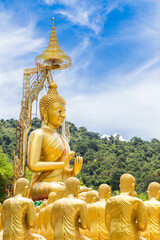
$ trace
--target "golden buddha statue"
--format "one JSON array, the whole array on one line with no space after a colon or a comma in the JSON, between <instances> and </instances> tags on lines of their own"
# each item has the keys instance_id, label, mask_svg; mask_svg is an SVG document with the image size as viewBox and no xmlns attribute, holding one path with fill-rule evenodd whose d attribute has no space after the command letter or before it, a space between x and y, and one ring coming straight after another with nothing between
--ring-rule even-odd
<instances>
[{"instance_id":1,"label":"golden buddha statue","mask_svg":"<svg viewBox=\"0 0 160 240\"><path fill-rule=\"evenodd\" d=\"M139 199L135 197L132 197L133 195L134 190L135 186L135 179L132 175L128 174L123 174L120 179L120 194L119 196L111 197L111 198L107 200L106 205L105 213L106 217L106 225L107 229L109 232L109 239L112 240L135 240L139 239L138 232L139 231L143 231L145 230L147 225L146 220L146 211L144 203Z\"/></svg>"},{"instance_id":2,"label":"golden buddha statue","mask_svg":"<svg viewBox=\"0 0 160 240\"><path fill-rule=\"evenodd\" d=\"M41 119L42 123L42 127L34 131L30 134L28 148L28 165L29 169L33 172L32 183L32 188L31 195L33 200L40 200L48 197L49 192L56 192L60 187L65 193L65 184L66 180L70 177L74 177L80 172L83 163L83 159L79 156L75 159L73 168L71 170L69 167L69 161L74 157L74 152L70 150L68 143L56 130L57 128L61 126L65 118L65 100L58 94L57 89L57 85L52 81L49 86L49 90L47 94L40 99L39 106Z\"/></svg>"},{"instance_id":3,"label":"golden buddha statue","mask_svg":"<svg viewBox=\"0 0 160 240\"><path fill-rule=\"evenodd\" d=\"M147 217L147 227L146 231L141 234L147 240L159 240L160 238L160 201L159 203L160 195L160 184L156 182L152 182L148 187L148 192L149 200L145 202L144 203L146 207Z\"/></svg>"},{"instance_id":4,"label":"golden buddha statue","mask_svg":"<svg viewBox=\"0 0 160 240\"><path fill-rule=\"evenodd\" d=\"M29 181L24 178L20 178L16 181L15 185L14 194L15 192L15 197L13 197L4 201L2 209L2 224L4 228L3 236L3 240L34 240L42 239L46 240L42 236L31 233L29 229L34 228L35 224L35 211L34 204L32 200L28 198L30 190L30 185Z\"/></svg>"},{"instance_id":5,"label":"golden buddha statue","mask_svg":"<svg viewBox=\"0 0 160 240\"><path fill-rule=\"evenodd\" d=\"M109 185L105 184L101 184L99 187L99 201L94 203L89 206L88 211L89 226L89 230L90 234L89 237L94 240L109 240L109 234L106 228L105 223L105 211L106 201L110 198L111 194L111 189Z\"/></svg>"},{"instance_id":6,"label":"golden buddha statue","mask_svg":"<svg viewBox=\"0 0 160 240\"><path fill-rule=\"evenodd\" d=\"M85 202L81 200L77 199L78 194L80 189L80 181L76 178L72 177L67 179L66 184L66 197L58 200L53 204L52 211L51 225L54 230L54 240L60 240L58 239L65 240L73 240L78 240L89 239L80 234L79 227L83 229L87 229L88 227L88 223L87 206Z\"/></svg>"}]
</instances>

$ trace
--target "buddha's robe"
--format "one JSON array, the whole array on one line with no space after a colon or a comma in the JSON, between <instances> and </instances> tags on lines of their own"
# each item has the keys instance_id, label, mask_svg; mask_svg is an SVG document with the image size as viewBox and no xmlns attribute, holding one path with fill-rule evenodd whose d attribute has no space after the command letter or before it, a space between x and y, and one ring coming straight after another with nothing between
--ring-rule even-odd
<instances>
[{"instance_id":1,"label":"buddha's robe","mask_svg":"<svg viewBox=\"0 0 160 240\"><path fill-rule=\"evenodd\" d=\"M105 210L106 202L104 202L100 201L92 204L88 204L88 213L89 229L90 235L89 235L92 240L108 240L109 238L109 234L106 228L105 221Z\"/></svg>"},{"instance_id":2,"label":"buddha's robe","mask_svg":"<svg viewBox=\"0 0 160 240\"><path fill-rule=\"evenodd\" d=\"M139 231L144 231L146 228L146 211L144 203L139 199L137 198L124 195L121 194L120 196L116 196L109 199L108 200L106 204L106 226L109 232L109 239L112 240L135 240L139 239L138 232Z\"/></svg>"},{"instance_id":3,"label":"buddha's robe","mask_svg":"<svg viewBox=\"0 0 160 240\"><path fill-rule=\"evenodd\" d=\"M58 133L46 128L42 128L36 130L32 132L29 139L29 143L28 154L31 159L32 157L32 150L36 145L40 140L41 144L39 154L40 162L59 162L64 161L65 156L69 153L70 149L68 144L66 140L60 135ZM32 178L32 184L31 182L32 188L31 194L33 201L38 200L46 198L48 198L48 194L55 191L56 192L57 187L60 188L64 188L64 184L68 177L72 176L71 175L69 168L69 164L66 164L68 165L64 168L57 169L49 171L39 172L34 172ZM38 137L38 142L37 140Z\"/></svg>"},{"instance_id":4,"label":"buddha's robe","mask_svg":"<svg viewBox=\"0 0 160 240\"><path fill-rule=\"evenodd\" d=\"M2 212L2 223L4 227L3 238L3 240L27 240L46 239L42 237L42 236L31 233L29 229L30 228L34 227L35 221L35 211L33 201L30 199L25 198L16 196L16 197L11 198L6 200L3 205Z\"/></svg>"},{"instance_id":5,"label":"buddha's robe","mask_svg":"<svg viewBox=\"0 0 160 240\"><path fill-rule=\"evenodd\" d=\"M44 226L44 218L46 217L45 214L45 208L42 208L39 213L39 220L38 218L39 224L39 226L40 232L38 233L44 237L46 236L46 230Z\"/></svg>"},{"instance_id":6,"label":"buddha's robe","mask_svg":"<svg viewBox=\"0 0 160 240\"><path fill-rule=\"evenodd\" d=\"M47 240L53 240L54 238L54 233L53 229L51 225L51 218L53 203L48 205L47 205L45 209L44 216L45 216L44 219L43 223L44 221L44 226L46 230L46 234L45 236Z\"/></svg>"},{"instance_id":7,"label":"buddha's robe","mask_svg":"<svg viewBox=\"0 0 160 240\"><path fill-rule=\"evenodd\" d=\"M160 202L155 199L151 199L151 200L144 202L145 206L146 206L147 218L147 227L146 231L141 234L142 236L148 240L160 240Z\"/></svg>"},{"instance_id":8,"label":"buddha's robe","mask_svg":"<svg viewBox=\"0 0 160 240\"><path fill-rule=\"evenodd\" d=\"M53 204L52 211L52 227L54 227L54 240L60 240L58 239L65 240L81 240L88 239L80 234L79 228L80 226L79 221L80 219L81 227L83 228L87 228L88 223L87 216L87 207L85 202L81 200L75 199L64 198L59 200L58 200Z\"/></svg>"}]
</instances>

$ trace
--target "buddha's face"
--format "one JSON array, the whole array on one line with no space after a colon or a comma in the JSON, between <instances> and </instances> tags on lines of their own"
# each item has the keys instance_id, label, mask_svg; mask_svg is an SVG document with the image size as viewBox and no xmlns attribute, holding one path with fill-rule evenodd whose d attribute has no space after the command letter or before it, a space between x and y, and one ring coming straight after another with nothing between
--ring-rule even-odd
<instances>
[{"instance_id":1,"label":"buddha's face","mask_svg":"<svg viewBox=\"0 0 160 240\"><path fill-rule=\"evenodd\" d=\"M65 105L63 103L59 102L55 102L48 108L47 113L48 123L57 128L57 127L61 126L65 118Z\"/></svg>"}]
</instances>

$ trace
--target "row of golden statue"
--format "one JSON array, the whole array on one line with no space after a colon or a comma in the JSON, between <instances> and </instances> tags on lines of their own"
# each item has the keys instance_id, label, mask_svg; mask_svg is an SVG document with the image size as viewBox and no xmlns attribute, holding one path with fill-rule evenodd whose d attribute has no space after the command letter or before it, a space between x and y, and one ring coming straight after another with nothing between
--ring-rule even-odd
<instances>
[{"instance_id":1,"label":"row of golden statue","mask_svg":"<svg viewBox=\"0 0 160 240\"><path fill-rule=\"evenodd\" d=\"M123 174L120 179L120 195L111 197L111 188L106 184L100 185L99 192L86 187L80 186L80 182L76 177L82 168L83 160L80 156L75 158L73 168L69 168L69 161L74 157L74 152L70 150L68 142L58 133L56 129L61 126L65 118L65 100L58 94L56 84L51 81L48 93L41 98L39 105L42 127L32 132L29 138L28 149L28 167L33 173L31 184L24 178L20 178L16 181L14 189L14 197L5 200L2 207L1 220L1 239L8 240L29 240L33 239L76 240L86 239L101 240L136 240L140 239L153 240L160 240L160 202L158 201L160 196L160 184L155 182L151 183L148 188L149 201L144 202L137 198L134 191L135 185L135 178L129 174ZM43 200L43 204L35 208L33 201Z\"/></svg>"},{"instance_id":2,"label":"row of golden statue","mask_svg":"<svg viewBox=\"0 0 160 240\"><path fill-rule=\"evenodd\" d=\"M1 239L8 240L20 240L25 239L29 240L33 239L60 240L78 240L82 239L105 240L160 240L160 202L158 201L160 196L160 184L156 182L152 182L148 188L148 192L149 200L145 202L134 196L137 194L134 192L135 182L135 178L129 174L123 174L120 179L120 194L111 198L111 189L109 185L105 184L101 184L99 188L99 192L93 190L81 193L79 193L80 189L80 182L77 178L73 177L68 178L66 182L66 189L65 193L60 189L56 192L51 192L48 197L48 200L44 200L41 206L34 207L34 202L29 198L30 188L30 182L24 178L21 178L16 181L15 190L15 196L4 201L2 208L0 229L1 227Z\"/></svg>"}]
</instances>

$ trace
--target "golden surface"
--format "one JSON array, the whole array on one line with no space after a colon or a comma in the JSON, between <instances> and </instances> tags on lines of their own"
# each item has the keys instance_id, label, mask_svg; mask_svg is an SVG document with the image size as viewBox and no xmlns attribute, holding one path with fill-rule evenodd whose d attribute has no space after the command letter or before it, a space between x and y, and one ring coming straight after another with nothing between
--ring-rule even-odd
<instances>
[{"instance_id":1,"label":"golden surface","mask_svg":"<svg viewBox=\"0 0 160 240\"><path fill-rule=\"evenodd\" d=\"M74 240L89 239L80 234L79 227L83 229L87 229L88 227L87 206L85 202L81 200L77 199L77 197L80 187L80 182L78 179L71 177L73 178L69 178L66 182L66 197L56 201L53 205L52 210L51 225L53 229L54 233L54 240L68 240L66 239Z\"/></svg>"},{"instance_id":2,"label":"golden surface","mask_svg":"<svg viewBox=\"0 0 160 240\"><path fill-rule=\"evenodd\" d=\"M133 195L135 184L135 180L133 176L129 174L123 174L120 179L120 195L111 198L107 200L105 212L106 218L106 225L107 229L109 232L109 239L112 240L137 240L139 236L138 235L138 231L143 231L145 230L147 226L146 219L146 212L144 203L139 199L135 197L130 197Z\"/></svg>"},{"instance_id":3,"label":"golden surface","mask_svg":"<svg viewBox=\"0 0 160 240\"><path fill-rule=\"evenodd\" d=\"M51 192L48 197L47 205L46 206L44 205L42 206L41 204L40 210L36 217L37 217L37 224L35 228L35 232L40 234L46 238L48 240L52 240L54 237L54 233L53 229L51 225L52 209L53 203L57 200L63 198L65 196L63 192L62 192L60 188L55 194L55 192Z\"/></svg>"},{"instance_id":4,"label":"golden surface","mask_svg":"<svg viewBox=\"0 0 160 240\"><path fill-rule=\"evenodd\" d=\"M148 192L149 200L145 202L144 203L146 207L147 217L147 227L146 231L141 234L146 240L159 240L160 238L160 201L159 203L160 195L160 184L156 182L152 182L148 187Z\"/></svg>"},{"instance_id":5,"label":"golden surface","mask_svg":"<svg viewBox=\"0 0 160 240\"><path fill-rule=\"evenodd\" d=\"M2 224L4 228L3 235L3 240L22 240L24 239L31 240L46 239L42 237L42 236L31 233L29 229L34 227L35 225L35 210L33 201L31 199L27 198L29 194L30 189L30 185L29 181L23 178L19 178L16 182L15 187L15 197L13 197L4 201L2 209Z\"/></svg>"},{"instance_id":6,"label":"golden surface","mask_svg":"<svg viewBox=\"0 0 160 240\"><path fill-rule=\"evenodd\" d=\"M111 194L111 187L106 184L101 184L99 188L99 201L91 204L88 204L88 210L89 228L89 233L90 231L89 237L94 240L109 240L109 234L106 228L105 223L105 208L107 200L110 198Z\"/></svg>"},{"instance_id":7,"label":"golden surface","mask_svg":"<svg viewBox=\"0 0 160 240\"><path fill-rule=\"evenodd\" d=\"M34 200L38 200L48 198L48 194L51 192L55 192L59 189L62 189L65 193L65 183L67 179L72 176L76 176L80 171L82 167L83 161L81 157L76 157L73 168L71 170L69 167L69 161L74 157L74 152L70 150L68 143L59 133L57 133L56 129L61 126L65 118L65 102L63 98L59 96L55 82L51 82L49 86L49 90L47 94L40 99L40 109L42 124L42 128L36 130L32 132L29 139L28 150L28 165L29 169L33 172L32 183L32 188L31 195Z\"/></svg>"}]
</instances>

